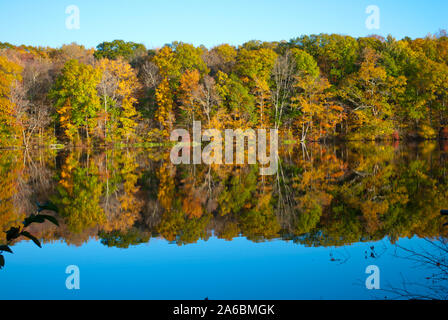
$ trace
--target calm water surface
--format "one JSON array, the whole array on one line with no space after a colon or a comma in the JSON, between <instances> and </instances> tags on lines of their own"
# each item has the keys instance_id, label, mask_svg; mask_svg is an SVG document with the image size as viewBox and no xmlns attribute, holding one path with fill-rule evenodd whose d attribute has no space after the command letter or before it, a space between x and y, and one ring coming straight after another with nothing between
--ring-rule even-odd
<instances>
[{"instance_id":1,"label":"calm water surface","mask_svg":"<svg viewBox=\"0 0 448 320\"><path fill-rule=\"evenodd\" d=\"M205 299L354 299L433 298L446 299L448 295L447 268L448 246L445 240L448 235L447 218L440 215L440 209L448 209L447 146L436 141L417 144L384 144L372 143L336 145L286 145L281 148L278 175L261 177L257 166L173 166L169 160L169 150L161 149L66 150L0 151L0 244L7 244L6 233L45 203L52 203L58 211L41 211L57 218L59 225L34 223L25 229L42 242L42 249L23 237L11 240L9 244L14 253L2 252L6 264L0 272L0 299ZM379 266L381 290L367 290L365 269L371 265ZM65 283L69 264L80 268L80 290L67 290Z\"/></svg>"}]
</instances>

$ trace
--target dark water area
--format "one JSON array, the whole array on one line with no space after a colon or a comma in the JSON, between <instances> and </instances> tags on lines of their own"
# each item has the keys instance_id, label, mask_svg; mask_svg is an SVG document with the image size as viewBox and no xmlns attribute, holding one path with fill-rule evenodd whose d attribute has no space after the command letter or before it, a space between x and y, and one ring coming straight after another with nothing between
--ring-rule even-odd
<instances>
[{"instance_id":1,"label":"dark water area","mask_svg":"<svg viewBox=\"0 0 448 320\"><path fill-rule=\"evenodd\" d=\"M260 176L258 165L173 165L167 148L130 149L0 150L0 245L8 245L14 253L2 252L4 266L0 271L0 299L205 299L363 299L446 299L448 295L447 254L448 218L440 214L441 209L448 209L448 178L447 171L448 145L434 141L418 143L368 143L285 145L280 146L278 172L271 176ZM12 228L23 228L22 222L40 209L45 214L57 218L58 226L50 221L30 224L25 229L41 243L41 248L24 236L8 240L7 233ZM80 290L68 290L66 286L66 268L72 264L80 268ZM376 266L379 272L380 288L374 291L366 286L369 266Z\"/></svg>"}]
</instances>

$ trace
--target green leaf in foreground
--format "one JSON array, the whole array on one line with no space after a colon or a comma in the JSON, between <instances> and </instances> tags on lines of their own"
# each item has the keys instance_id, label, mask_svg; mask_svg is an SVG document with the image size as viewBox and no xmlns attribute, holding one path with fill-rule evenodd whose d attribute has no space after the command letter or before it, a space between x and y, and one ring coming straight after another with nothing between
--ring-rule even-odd
<instances>
[{"instance_id":1,"label":"green leaf in foreground","mask_svg":"<svg viewBox=\"0 0 448 320\"><path fill-rule=\"evenodd\" d=\"M59 224L56 218L52 216L48 215L39 215L42 217L46 220L50 221L52 223L57 226L59 226Z\"/></svg>"},{"instance_id":2,"label":"green leaf in foreground","mask_svg":"<svg viewBox=\"0 0 448 320\"><path fill-rule=\"evenodd\" d=\"M13 252L10 248L9 246L5 245L0 245L0 251L4 251L6 252L13 253Z\"/></svg>"},{"instance_id":3,"label":"green leaf in foreground","mask_svg":"<svg viewBox=\"0 0 448 320\"><path fill-rule=\"evenodd\" d=\"M48 215L42 215L38 214L38 215L33 214L31 215L25 219L24 224L24 226L25 228L29 226L30 224L35 223L44 223L46 220L49 221L57 226L59 226L57 219L55 217Z\"/></svg>"},{"instance_id":4,"label":"green leaf in foreground","mask_svg":"<svg viewBox=\"0 0 448 320\"><path fill-rule=\"evenodd\" d=\"M26 231L22 231L21 234L22 235L33 241L35 244L41 248L41 245L39 240L28 232Z\"/></svg>"}]
</instances>

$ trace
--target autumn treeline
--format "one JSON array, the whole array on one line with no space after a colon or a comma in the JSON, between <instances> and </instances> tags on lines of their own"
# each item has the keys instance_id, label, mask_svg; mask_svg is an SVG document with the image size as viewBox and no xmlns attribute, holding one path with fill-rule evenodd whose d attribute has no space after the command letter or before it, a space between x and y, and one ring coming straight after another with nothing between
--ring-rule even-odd
<instances>
[{"instance_id":1,"label":"autumn treeline","mask_svg":"<svg viewBox=\"0 0 448 320\"><path fill-rule=\"evenodd\" d=\"M348 144L287 144L280 150L279 175L263 177L259 175L257 166L200 165L192 166L175 166L169 160L170 148L154 148L148 149L106 148L102 150L86 148L73 148L59 152L42 149L30 152L26 150L6 150L0 154L0 244L4 242L6 232L9 228L22 225L23 219L36 211L36 203L45 204L48 200L58 208L58 213L44 212L55 215L61 227L49 223L34 225L27 230L43 241L63 240L70 244L81 244L92 238L100 239L105 245L123 247L147 242L156 237L183 245L213 236L228 240L243 236L252 241L262 241L279 238L313 246L338 246L364 241L378 241L387 237L392 241L405 237L431 237L448 236L448 231L443 225L446 221L440 214L440 209L448 207L448 178L446 171L448 156L448 143L431 141L411 146L397 143L352 142Z\"/></svg>"},{"instance_id":2,"label":"autumn treeline","mask_svg":"<svg viewBox=\"0 0 448 320\"><path fill-rule=\"evenodd\" d=\"M78 145L130 144L165 141L174 127L190 128L193 120L201 120L204 127L219 128L278 127L284 136L296 141L400 139L430 139L447 137L448 38L445 31L424 38L396 40L390 36L386 39L379 36L357 38L333 34L303 36L289 41L275 42L250 41L238 47L225 44L209 49L176 41L157 50L147 50L143 45L119 40L101 43L96 49L87 49L77 44L65 45L58 49L0 44L0 139L2 146L11 146L60 143Z\"/></svg>"}]
</instances>

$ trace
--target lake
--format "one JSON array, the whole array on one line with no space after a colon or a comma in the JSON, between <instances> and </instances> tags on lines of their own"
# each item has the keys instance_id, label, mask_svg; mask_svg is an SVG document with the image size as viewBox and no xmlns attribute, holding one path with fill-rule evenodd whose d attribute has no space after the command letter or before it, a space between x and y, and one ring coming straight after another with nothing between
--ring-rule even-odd
<instances>
[{"instance_id":1,"label":"lake","mask_svg":"<svg viewBox=\"0 0 448 320\"><path fill-rule=\"evenodd\" d=\"M167 148L129 149L0 150L0 244L8 244L13 253L3 251L4 266L0 271L0 299L337 299L446 299L448 295L448 226L444 226L448 219L440 214L440 209L448 209L448 143L429 142L403 143L290 144L280 145L279 166L275 176L260 176L258 165L172 165ZM50 221L30 223L25 230L41 244L41 248L24 236L7 240L7 232L38 211L57 219L58 226ZM68 266L75 266L79 272L79 289L69 290L66 282L71 273L66 273Z\"/></svg>"}]
</instances>

